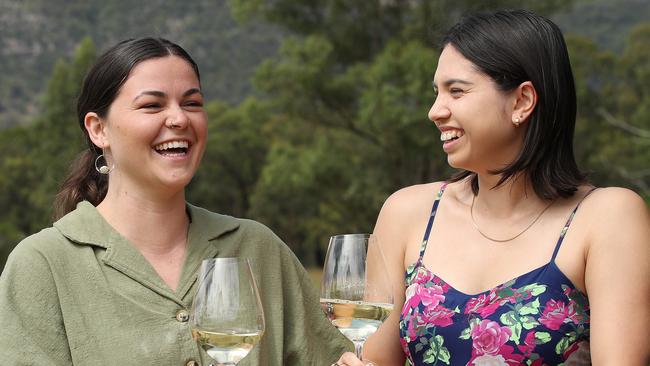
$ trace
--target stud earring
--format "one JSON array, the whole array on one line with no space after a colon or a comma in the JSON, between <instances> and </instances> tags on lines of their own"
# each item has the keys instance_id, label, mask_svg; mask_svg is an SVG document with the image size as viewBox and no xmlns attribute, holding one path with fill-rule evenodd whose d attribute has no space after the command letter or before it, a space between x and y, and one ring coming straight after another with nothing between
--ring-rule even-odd
<instances>
[{"instance_id":1,"label":"stud earring","mask_svg":"<svg viewBox=\"0 0 650 366\"><path fill-rule=\"evenodd\" d=\"M106 159L103 154L99 154L95 160L94 164L96 171L100 173L101 174L105 175L109 173L113 170L114 166L114 164L110 167L109 168L106 164ZM98 165L100 158L103 159L104 163L100 166L98 166Z\"/></svg>"},{"instance_id":2,"label":"stud earring","mask_svg":"<svg viewBox=\"0 0 650 366\"><path fill-rule=\"evenodd\" d=\"M516 126L514 127L519 127L519 126L521 122L521 121L520 117L516 117L513 123Z\"/></svg>"}]
</instances>

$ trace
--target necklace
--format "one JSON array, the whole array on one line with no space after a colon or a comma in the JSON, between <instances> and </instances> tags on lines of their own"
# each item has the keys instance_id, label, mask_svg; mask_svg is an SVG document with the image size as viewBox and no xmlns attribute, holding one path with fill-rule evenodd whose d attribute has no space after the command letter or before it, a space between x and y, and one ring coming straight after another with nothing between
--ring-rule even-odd
<instances>
[{"instance_id":1,"label":"necklace","mask_svg":"<svg viewBox=\"0 0 650 366\"><path fill-rule=\"evenodd\" d=\"M485 238L492 241L497 242L507 242L515 239L520 236L536 223L538 220L547 209L551 207L555 200L551 201L534 219L531 223L526 226L522 231L515 235L509 238L503 239L499 239L493 238L485 234L478 226L474 218L473 211L475 200L476 195L473 195L470 210L470 215L472 223L475 229Z\"/></svg>"}]
</instances>

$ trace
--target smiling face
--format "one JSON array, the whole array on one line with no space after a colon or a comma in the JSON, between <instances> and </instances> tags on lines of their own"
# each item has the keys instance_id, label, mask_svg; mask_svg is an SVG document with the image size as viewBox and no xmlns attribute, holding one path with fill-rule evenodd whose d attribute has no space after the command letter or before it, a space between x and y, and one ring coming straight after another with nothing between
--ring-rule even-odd
<instances>
[{"instance_id":1,"label":"smiling face","mask_svg":"<svg viewBox=\"0 0 650 366\"><path fill-rule=\"evenodd\" d=\"M490 77L483 73L452 46L448 44L441 53L434 78L434 87L437 93L436 99L429 112L428 116L440 130L444 150L448 155L448 162L453 167L472 171L480 174L502 168L515 159L522 147L523 141L523 127L516 129L513 124L513 115L517 106L517 97L515 92L506 92L500 91Z\"/></svg>"},{"instance_id":2,"label":"smiling face","mask_svg":"<svg viewBox=\"0 0 650 366\"><path fill-rule=\"evenodd\" d=\"M207 132L207 119L203 104L203 98L197 76L188 62L177 56L168 56L144 61L134 67L111 105L105 118L101 118L90 112L86 118L86 125L95 144L103 148L110 161L115 164L115 170L109 174L109 193L111 188L126 191L177 193L187 185L197 170L204 151Z\"/></svg>"}]
</instances>

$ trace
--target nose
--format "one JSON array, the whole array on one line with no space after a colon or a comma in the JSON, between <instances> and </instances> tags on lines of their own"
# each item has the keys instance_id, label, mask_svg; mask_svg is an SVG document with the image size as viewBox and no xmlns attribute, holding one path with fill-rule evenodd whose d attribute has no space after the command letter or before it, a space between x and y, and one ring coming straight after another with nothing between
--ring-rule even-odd
<instances>
[{"instance_id":1,"label":"nose","mask_svg":"<svg viewBox=\"0 0 650 366\"><path fill-rule=\"evenodd\" d=\"M432 122L437 123L446 119L450 118L450 111L446 105L445 106L444 97L438 95L435 100L428 113L428 117Z\"/></svg>"},{"instance_id":2,"label":"nose","mask_svg":"<svg viewBox=\"0 0 650 366\"><path fill-rule=\"evenodd\" d=\"M188 116L181 106L176 106L169 109L169 114L167 117L166 124L168 128L175 129L185 129L189 125L190 121Z\"/></svg>"}]
</instances>

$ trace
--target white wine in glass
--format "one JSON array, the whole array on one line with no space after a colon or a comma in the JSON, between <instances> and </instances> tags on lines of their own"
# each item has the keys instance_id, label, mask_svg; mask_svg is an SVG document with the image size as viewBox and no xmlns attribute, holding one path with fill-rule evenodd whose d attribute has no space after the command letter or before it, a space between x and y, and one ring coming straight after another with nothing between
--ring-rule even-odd
<instances>
[{"instance_id":1,"label":"white wine in glass","mask_svg":"<svg viewBox=\"0 0 650 366\"><path fill-rule=\"evenodd\" d=\"M249 260L242 258L211 258L203 261L198 276L198 288L195 296L191 315L192 333L194 338L212 359L223 365L237 365L253 348L260 341L265 329L265 323L263 310L258 291Z\"/></svg>"},{"instance_id":2,"label":"white wine in glass","mask_svg":"<svg viewBox=\"0 0 650 366\"><path fill-rule=\"evenodd\" d=\"M328 249L324 266L321 288L321 307L332 323L349 339L354 343L356 356L361 360L363 345L369 336L373 334L389 315L393 309L393 294L387 274L383 255L375 237L369 234L349 234L330 237Z\"/></svg>"}]
</instances>

